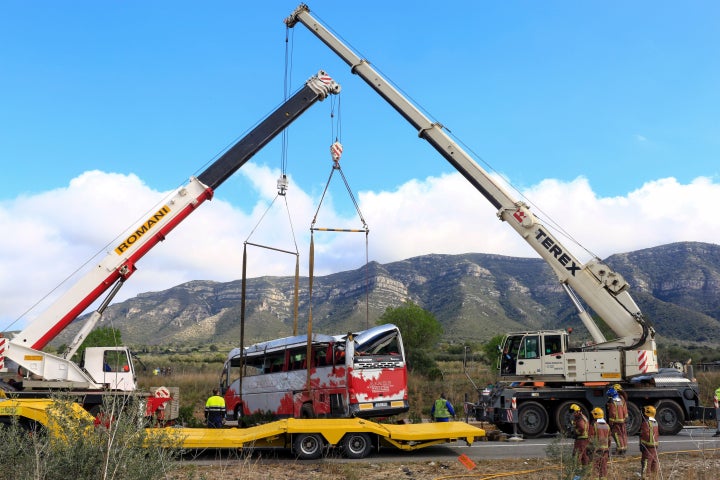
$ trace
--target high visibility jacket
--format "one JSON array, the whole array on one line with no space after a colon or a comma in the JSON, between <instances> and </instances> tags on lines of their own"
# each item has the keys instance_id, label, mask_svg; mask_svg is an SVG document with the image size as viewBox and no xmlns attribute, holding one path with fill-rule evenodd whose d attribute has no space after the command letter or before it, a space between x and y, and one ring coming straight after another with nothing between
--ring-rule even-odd
<instances>
[{"instance_id":1,"label":"high visibility jacket","mask_svg":"<svg viewBox=\"0 0 720 480\"><path fill-rule=\"evenodd\" d=\"M603 419L599 419L590 425L589 430L589 436L591 444L595 451L604 451L609 449L610 445L610 427Z\"/></svg>"},{"instance_id":2,"label":"high visibility jacket","mask_svg":"<svg viewBox=\"0 0 720 480\"><path fill-rule=\"evenodd\" d=\"M656 448L659 444L659 430L657 422L653 417L643 417L640 430L640 445L650 448Z\"/></svg>"},{"instance_id":3,"label":"high visibility jacket","mask_svg":"<svg viewBox=\"0 0 720 480\"><path fill-rule=\"evenodd\" d=\"M433 411L433 416L436 418L450 418L450 413L447 404L447 399L440 398L435 401Z\"/></svg>"},{"instance_id":4,"label":"high visibility jacket","mask_svg":"<svg viewBox=\"0 0 720 480\"><path fill-rule=\"evenodd\" d=\"M209 397L207 401L206 402L206 408L211 409L224 409L225 407L225 401L223 397L216 395L212 395L214 396Z\"/></svg>"},{"instance_id":5,"label":"high visibility jacket","mask_svg":"<svg viewBox=\"0 0 720 480\"><path fill-rule=\"evenodd\" d=\"M587 439L589 435L589 426L587 418L581 413L574 416L573 425L576 440L577 439Z\"/></svg>"},{"instance_id":6,"label":"high visibility jacket","mask_svg":"<svg viewBox=\"0 0 720 480\"><path fill-rule=\"evenodd\" d=\"M627 418L628 414L627 406L625 402L620 396L617 396L610 400L609 400L606 406L608 417L608 421L611 423L625 423Z\"/></svg>"}]
</instances>

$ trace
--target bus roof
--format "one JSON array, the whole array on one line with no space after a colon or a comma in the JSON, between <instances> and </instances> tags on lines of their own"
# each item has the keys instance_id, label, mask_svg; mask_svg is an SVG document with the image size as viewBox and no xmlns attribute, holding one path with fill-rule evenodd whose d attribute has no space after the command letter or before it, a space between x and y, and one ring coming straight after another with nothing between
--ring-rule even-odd
<instances>
[{"instance_id":1,"label":"bus roof","mask_svg":"<svg viewBox=\"0 0 720 480\"><path fill-rule=\"evenodd\" d=\"M258 343L245 347L245 355L250 355L263 352L280 350L296 346L307 345L307 335L298 335ZM388 332L397 330L396 326L392 324L384 324L362 331L353 334L354 341L359 344L364 344L373 340L374 338L386 335ZM333 336L324 334L312 334L312 343L327 343L336 342L347 337L347 335L337 335ZM242 349L238 348L233 348L228 355L228 359L234 358L240 355Z\"/></svg>"}]
</instances>

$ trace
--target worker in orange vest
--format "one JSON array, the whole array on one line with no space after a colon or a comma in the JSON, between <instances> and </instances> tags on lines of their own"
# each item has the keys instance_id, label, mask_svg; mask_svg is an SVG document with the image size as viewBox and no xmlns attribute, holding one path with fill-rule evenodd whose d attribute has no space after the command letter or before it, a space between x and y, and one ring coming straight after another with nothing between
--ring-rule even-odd
<instances>
[{"instance_id":1,"label":"worker in orange vest","mask_svg":"<svg viewBox=\"0 0 720 480\"><path fill-rule=\"evenodd\" d=\"M587 417L582 412L581 407L577 404L571 404L569 408L573 415L572 423L574 436L575 438L573 449L573 454L581 466L586 466L591 462L587 452L587 449L589 441L589 425Z\"/></svg>"},{"instance_id":2,"label":"worker in orange vest","mask_svg":"<svg viewBox=\"0 0 720 480\"><path fill-rule=\"evenodd\" d=\"M611 441L610 438L610 427L604 418L604 413L601 408L597 407L591 411L592 419L589 429L589 449L593 467L593 478L600 480L607 480L608 476L608 472L609 450Z\"/></svg>"},{"instance_id":3,"label":"worker in orange vest","mask_svg":"<svg viewBox=\"0 0 720 480\"><path fill-rule=\"evenodd\" d=\"M659 430L657 421L655 419L656 409L652 406L645 406L643 410L643 416L640 429L639 443L641 454L641 479L656 479L658 474L659 467L659 463L657 451L659 444Z\"/></svg>"},{"instance_id":4,"label":"worker in orange vest","mask_svg":"<svg viewBox=\"0 0 720 480\"><path fill-rule=\"evenodd\" d=\"M617 384L607 389L607 394L608 400L606 405L607 413L607 420L609 424L612 436L616 445L616 454L621 455L625 454L627 450L627 434L626 423L628 415L628 410L627 403L618 390L621 386Z\"/></svg>"}]
</instances>

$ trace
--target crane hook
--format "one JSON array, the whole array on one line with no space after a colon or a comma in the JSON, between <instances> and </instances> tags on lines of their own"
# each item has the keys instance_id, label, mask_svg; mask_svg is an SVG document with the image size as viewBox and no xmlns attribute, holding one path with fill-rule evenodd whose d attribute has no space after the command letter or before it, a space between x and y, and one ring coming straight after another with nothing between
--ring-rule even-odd
<instances>
[{"instance_id":1,"label":"crane hook","mask_svg":"<svg viewBox=\"0 0 720 480\"><path fill-rule=\"evenodd\" d=\"M339 161L343 151L343 147L340 142L336 141L331 145L330 149L331 155L333 159L334 164L334 168L339 168Z\"/></svg>"},{"instance_id":2,"label":"crane hook","mask_svg":"<svg viewBox=\"0 0 720 480\"><path fill-rule=\"evenodd\" d=\"M282 174L281 175L277 181L277 185L278 195L283 196L286 194L289 183L287 176L288 175Z\"/></svg>"}]
</instances>

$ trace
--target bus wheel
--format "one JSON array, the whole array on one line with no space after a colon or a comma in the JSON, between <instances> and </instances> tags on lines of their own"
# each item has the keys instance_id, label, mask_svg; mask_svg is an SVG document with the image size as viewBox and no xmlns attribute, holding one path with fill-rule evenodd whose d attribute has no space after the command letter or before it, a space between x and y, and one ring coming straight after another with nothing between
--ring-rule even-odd
<instances>
[{"instance_id":1,"label":"bus wheel","mask_svg":"<svg viewBox=\"0 0 720 480\"><path fill-rule=\"evenodd\" d=\"M683 429L684 414L679 405L673 401L669 400L664 400L657 403L656 408L656 418L660 435L675 435Z\"/></svg>"},{"instance_id":2,"label":"bus wheel","mask_svg":"<svg viewBox=\"0 0 720 480\"><path fill-rule=\"evenodd\" d=\"M249 426L247 423L243 413L242 403L241 405L236 406L234 410L234 417L236 421L237 419L237 424L239 428L245 428Z\"/></svg>"},{"instance_id":3,"label":"bus wheel","mask_svg":"<svg viewBox=\"0 0 720 480\"><path fill-rule=\"evenodd\" d=\"M372 447L372 442L370 436L366 433L355 433L351 432L346 434L343 438L342 445L343 452L346 457L352 459L362 459L370 454Z\"/></svg>"},{"instance_id":4,"label":"bus wheel","mask_svg":"<svg viewBox=\"0 0 720 480\"><path fill-rule=\"evenodd\" d=\"M312 405L311 403L306 403L302 405L300 414L300 418L305 419L310 419L315 418L315 416Z\"/></svg>"},{"instance_id":5,"label":"bus wheel","mask_svg":"<svg viewBox=\"0 0 720 480\"><path fill-rule=\"evenodd\" d=\"M324 443L322 436L316 433L312 433L310 434L296 434L293 443L293 450L297 459L304 460L311 460L321 458L324 445Z\"/></svg>"}]
</instances>

